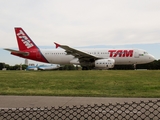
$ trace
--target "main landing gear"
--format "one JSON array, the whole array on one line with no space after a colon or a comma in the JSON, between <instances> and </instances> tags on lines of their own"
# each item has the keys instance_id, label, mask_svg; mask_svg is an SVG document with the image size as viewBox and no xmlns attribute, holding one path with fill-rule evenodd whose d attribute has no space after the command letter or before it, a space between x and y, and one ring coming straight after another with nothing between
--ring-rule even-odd
<instances>
[{"instance_id":1,"label":"main landing gear","mask_svg":"<svg viewBox=\"0 0 160 120\"><path fill-rule=\"evenodd\" d=\"M82 66L82 70L91 70L92 68L91 67L83 66Z\"/></svg>"}]
</instances>

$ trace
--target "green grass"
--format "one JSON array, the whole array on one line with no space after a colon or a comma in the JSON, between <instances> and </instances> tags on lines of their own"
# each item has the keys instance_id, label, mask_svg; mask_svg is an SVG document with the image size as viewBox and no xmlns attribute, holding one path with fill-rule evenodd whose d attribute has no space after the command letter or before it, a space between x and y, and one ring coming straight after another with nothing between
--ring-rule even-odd
<instances>
[{"instance_id":1,"label":"green grass","mask_svg":"<svg viewBox=\"0 0 160 120\"><path fill-rule=\"evenodd\" d=\"M130 70L126 71L124 70L120 71L114 70L110 70L102 71L95 70L91 71L0 71L0 95L34 95L57 96L88 96L111 97L160 97L160 71L153 71L149 70L143 71L138 71Z\"/></svg>"}]
</instances>

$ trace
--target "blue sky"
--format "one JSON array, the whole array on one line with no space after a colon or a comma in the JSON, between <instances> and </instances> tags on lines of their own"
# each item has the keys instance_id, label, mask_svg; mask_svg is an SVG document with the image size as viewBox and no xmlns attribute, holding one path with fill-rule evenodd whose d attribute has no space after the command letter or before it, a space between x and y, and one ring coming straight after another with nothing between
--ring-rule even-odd
<instances>
[{"instance_id":1,"label":"blue sky","mask_svg":"<svg viewBox=\"0 0 160 120\"><path fill-rule=\"evenodd\" d=\"M38 46L44 46L48 47L50 46L54 46L53 42L55 42L68 45L72 47L83 46L96 46L107 45L104 47L139 48L144 49L155 56L156 58L160 58L158 49L160 45L160 6L160 0L94 0L44 0L34 0L16 0L12 1L4 0L0 2L0 56L0 62L5 62L11 64L17 64L25 62L23 59L11 55L6 51L2 50L2 48L17 48L17 43L15 38L14 27L22 27L37 45Z\"/></svg>"}]
</instances>

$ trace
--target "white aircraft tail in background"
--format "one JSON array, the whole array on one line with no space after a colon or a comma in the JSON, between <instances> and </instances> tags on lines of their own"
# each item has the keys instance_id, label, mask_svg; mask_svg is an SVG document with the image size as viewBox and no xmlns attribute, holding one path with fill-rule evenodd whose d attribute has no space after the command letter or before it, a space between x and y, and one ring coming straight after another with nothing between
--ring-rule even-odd
<instances>
[{"instance_id":1,"label":"white aircraft tail in background","mask_svg":"<svg viewBox=\"0 0 160 120\"><path fill-rule=\"evenodd\" d=\"M17 41L20 50L4 49L10 51L12 55L18 56L20 57L29 59L46 63L57 64L63 65L70 64L81 65L83 70L88 69L104 69L113 68L115 64L116 65L132 65L149 63L154 61L155 59L153 55L149 54L144 50L138 49L77 49L70 47L66 45L62 45L55 42L56 48L60 47L61 49L39 49L22 28L15 28L15 30Z\"/></svg>"}]
</instances>

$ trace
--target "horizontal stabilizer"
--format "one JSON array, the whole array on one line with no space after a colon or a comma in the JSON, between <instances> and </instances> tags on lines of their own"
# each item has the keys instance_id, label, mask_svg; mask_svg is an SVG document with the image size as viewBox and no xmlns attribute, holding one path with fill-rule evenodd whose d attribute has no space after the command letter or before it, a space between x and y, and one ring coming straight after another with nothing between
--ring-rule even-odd
<instances>
[{"instance_id":1,"label":"horizontal stabilizer","mask_svg":"<svg viewBox=\"0 0 160 120\"><path fill-rule=\"evenodd\" d=\"M29 55L29 52L25 52L16 50L5 48L4 50L10 51L12 53L20 54L25 56Z\"/></svg>"}]
</instances>

